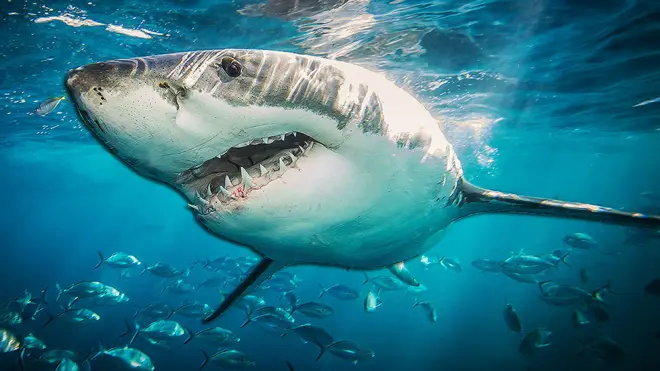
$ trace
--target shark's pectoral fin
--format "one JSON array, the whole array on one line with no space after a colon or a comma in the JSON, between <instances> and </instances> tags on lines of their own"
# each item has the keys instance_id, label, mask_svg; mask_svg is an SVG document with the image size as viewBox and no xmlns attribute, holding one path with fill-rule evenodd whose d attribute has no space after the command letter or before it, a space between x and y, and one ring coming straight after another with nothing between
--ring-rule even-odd
<instances>
[{"instance_id":1,"label":"shark's pectoral fin","mask_svg":"<svg viewBox=\"0 0 660 371\"><path fill-rule=\"evenodd\" d=\"M203 320L203 324L207 324L216 319L223 314L226 310L230 308L232 304L247 292L248 290L261 284L279 270L283 268L286 264L280 263L268 258L264 257L251 271L247 277L228 295L224 299L218 308L210 316Z\"/></svg>"},{"instance_id":2,"label":"shark's pectoral fin","mask_svg":"<svg viewBox=\"0 0 660 371\"><path fill-rule=\"evenodd\" d=\"M625 212L610 208L582 203L533 197L495 191L478 187L468 182L464 178L459 178L455 191L449 198L447 206L453 205L461 209L461 217L485 213L517 213L569 219L585 220L618 225L660 229L660 216L633 212Z\"/></svg>"},{"instance_id":3,"label":"shark's pectoral fin","mask_svg":"<svg viewBox=\"0 0 660 371\"><path fill-rule=\"evenodd\" d=\"M399 279L403 282L411 286L415 286L416 287L421 285L412 275L405 266L404 262L400 262L387 267L393 275Z\"/></svg>"}]
</instances>

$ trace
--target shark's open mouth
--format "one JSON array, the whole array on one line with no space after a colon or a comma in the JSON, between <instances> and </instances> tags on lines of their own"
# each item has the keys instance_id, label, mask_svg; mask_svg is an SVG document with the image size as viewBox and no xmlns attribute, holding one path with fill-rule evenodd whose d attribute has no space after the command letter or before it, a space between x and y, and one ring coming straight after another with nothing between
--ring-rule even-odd
<instances>
[{"instance_id":1,"label":"shark's open mouth","mask_svg":"<svg viewBox=\"0 0 660 371\"><path fill-rule=\"evenodd\" d=\"M315 143L314 139L304 134L295 132L256 139L236 145L223 154L206 161L202 164L180 173L176 182L191 191L195 192L195 208L204 214L217 210L217 204L225 205L245 199L251 191L260 189L282 176L286 171L296 167L299 158L309 152Z\"/></svg>"}]
</instances>

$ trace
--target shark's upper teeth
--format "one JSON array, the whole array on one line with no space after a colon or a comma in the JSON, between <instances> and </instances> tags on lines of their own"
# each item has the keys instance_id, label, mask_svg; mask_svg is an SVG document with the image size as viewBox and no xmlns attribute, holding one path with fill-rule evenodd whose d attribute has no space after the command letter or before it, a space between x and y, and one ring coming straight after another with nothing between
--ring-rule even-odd
<instances>
[{"instance_id":1,"label":"shark's upper teeth","mask_svg":"<svg viewBox=\"0 0 660 371\"><path fill-rule=\"evenodd\" d=\"M292 153L288 153L288 154L291 159L293 165L297 160L297 159Z\"/></svg>"},{"instance_id":2,"label":"shark's upper teeth","mask_svg":"<svg viewBox=\"0 0 660 371\"><path fill-rule=\"evenodd\" d=\"M189 206L202 216L207 216L219 211L229 211L233 210L230 205L235 202L245 200L251 192L257 191L271 182L283 176L286 171L292 168L298 168L297 164L301 158L307 156L314 143L314 140L299 141L293 139L297 132L288 132L288 133L255 139L239 144L233 147L243 147L251 145L261 145L284 141L288 142L291 146L283 146L274 157L268 156L249 167L243 167L237 164L238 170L228 171L226 165L217 165L217 160L213 159L209 166L218 166L218 169L211 168L206 171L200 166L199 175L191 174L197 179L204 182L199 187L194 189ZM232 164L231 158L225 159L223 155L217 155L221 160ZM230 149L224 153L231 153ZM210 182L208 177L212 177Z\"/></svg>"},{"instance_id":3,"label":"shark's upper teeth","mask_svg":"<svg viewBox=\"0 0 660 371\"><path fill-rule=\"evenodd\" d=\"M220 190L222 194L225 198L229 196L230 194L230 192L224 187L220 186Z\"/></svg>"},{"instance_id":4,"label":"shark's upper teeth","mask_svg":"<svg viewBox=\"0 0 660 371\"><path fill-rule=\"evenodd\" d=\"M210 203L206 199L202 197L196 192L196 196L199 201L206 206L209 206Z\"/></svg>"},{"instance_id":5,"label":"shark's upper teeth","mask_svg":"<svg viewBox=\"0 0 660 371\"><path fill-rule=\"evenodd\" d=\"M250 176L245 169L246 168L241 167L240 170L242 179L242 183L246 186L245 187L246 190L254 185L254 181Z\"/></svg>"}]
</instances>

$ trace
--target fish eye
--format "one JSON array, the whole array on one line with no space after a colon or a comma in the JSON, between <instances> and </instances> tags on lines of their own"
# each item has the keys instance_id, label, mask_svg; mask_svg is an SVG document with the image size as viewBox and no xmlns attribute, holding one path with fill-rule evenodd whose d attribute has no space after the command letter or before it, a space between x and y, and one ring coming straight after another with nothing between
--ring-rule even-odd
<instances>
[{"instance_id":1,"label":"fish eye","mask_svg":"<svg viewBox=\"0 0 660 371\"><path fill-rule=\"evenodd\" d=\"M221 65L224 71L231 77L236 77L240 76L242 71L242 67L240 63L235 59L230 57L224 57L221 61Z\"/></svg>"}]
</instances>

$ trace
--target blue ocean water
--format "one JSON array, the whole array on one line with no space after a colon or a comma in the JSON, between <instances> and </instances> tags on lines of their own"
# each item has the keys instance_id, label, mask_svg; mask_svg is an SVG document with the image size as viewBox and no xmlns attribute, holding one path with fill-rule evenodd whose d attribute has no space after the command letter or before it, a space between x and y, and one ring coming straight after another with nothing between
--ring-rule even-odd
<instances>
[{"instance_id":1,"label":"blue ocean water","mask_svg":"<svg viewBox=\"0 0 660 371\"><path fill-rule=\"evenodd\" d=\"M70 69L96 61L202 49L251 48L281 50L341 59L381 72L422 101L437 118L462 161L467 179L481 186L509 192L587 202L627 210L660 212L660 156L656 156L660 133L660 75L659 71L660 4L652 1L408 1L404 0L288 1L56 1L13 1L1 4L3 41L0 45L0 162L3 172L0 188L1 299L8 302L27 289L35 296L47 285L50 305L33 320L2 325L20 337L32 333L53 349L71 349L83 358L101 341L106 347L124 346L129 339L120 336L137 309L158 300L176 307L186 300L199 300L215 307L222 300L217 289L203 288L188 296L162 292L165 280L134 270L122 278L119 270L98 264L97 250L107 256L118 250L135 255L147 265L162 261L183 270L199 260L255 255L206 233L195 221L183 198L171 189L137 175L105 150L79 122L69 101L65 101L45 117L30 114L43 99L64 95L63 78ZM374 351L376 357L355 364L328 354L315 361L319 349L291 335L284 337L252 325L240 328L246 314L233 309L214 324L235 331L242 339L236 347L256 361L255 370L287 370L287 361L297 370L367 370L657 370L659 366L660 300L644 292L645 284L659 276L660 256L657 237L632 244L627 228L583 222L520 216L485 215L467 219L453 226L445 239L426 255L459 259L462 272L435 265L425 269L418 259L406 264L429 291L416 295L405 290L380 293L384 304L373 313L364 312L363 302L370 285L362 286L364 273L324 267L289 267L301 281L294 293L303 301L316 300L322 287L342 283L360 290L360 300L343 302L326 296L321 301L336 311L327 319L297 317L296 322L322 326L337 340L351 340ZM538 279L595 289L610 281L613 293L605 295L610 320L576 329L570 322L574 307L554 307L540 300L540 287L475 269L469 262L482 258L503 259L518 251L537 254L571 250L561 239L573 232L589 233L599 244L591 250L572 250L567 265L545 271ZM48 316L63 311L55 302L55 283L65 286L84 280L100 281L124 292L131 300L109 307L94 307L102 319L96 323L74 325L58 321L42 328ZM204 359L200 348L211 354L218 348L193 342L152 345L140 338L132 345L150 356L157 370L196 370ZM553 331L551 345L524 356L518 350L522 335L509 331L501 314L507 302L519 313L525 332L541 326ZM627 353L623 362L602 361L588 352L577 357L581 342L590 336L609 336ZM416 296L434 304L438 321L430 323L420 308L412 308ZM93 370L123 370L129 367L101 356L90 363ZM0 355L0 370L18 369L16 351ZM213 275L198 264L191 269L190 281L199 282ZM57 366L26 358L27 370L52 370ZM204 328L198 319L172 317L194 332ZM280 292L260 292L270 305L281 305ZM590 274L588 283L581 282L579 272L583 267ZM368 275L390 274L385 270Z\"/></svg>"}]
</instances>

